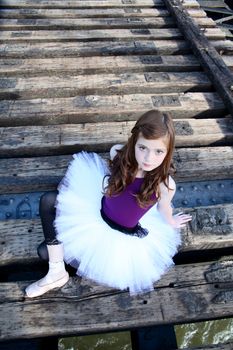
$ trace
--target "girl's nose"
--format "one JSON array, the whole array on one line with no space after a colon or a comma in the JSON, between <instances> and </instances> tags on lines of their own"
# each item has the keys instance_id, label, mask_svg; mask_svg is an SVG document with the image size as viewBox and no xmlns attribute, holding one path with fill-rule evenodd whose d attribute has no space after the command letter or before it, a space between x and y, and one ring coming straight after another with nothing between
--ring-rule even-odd
<instances>
[{"instance_id":1,"label":"girl's nose","mask_svg":"<svg viewBox=\"0 0 233 350\"><path fill-rule=\"evenodd\" d=\"M151 153L149 150L147 153L146 151L145 160L145 161L149 162L151 158Z\"/></svg>"}]
</instances>

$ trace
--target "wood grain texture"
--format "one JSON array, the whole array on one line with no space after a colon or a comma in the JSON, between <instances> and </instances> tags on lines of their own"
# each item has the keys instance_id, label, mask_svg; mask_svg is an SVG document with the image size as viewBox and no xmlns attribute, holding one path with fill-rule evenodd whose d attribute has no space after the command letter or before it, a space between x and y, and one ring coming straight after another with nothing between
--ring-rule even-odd
<instances>
[{"instance_id":1,"label":"wood grain texture","mask_svg":"<svg viewBox=\"0 0 233 350\"><path fill-rule=\"evenodd\" d=\"M140 17L122 18L99 18L81 19L75 19L71 18L65 19L20 19L4 19L0 18L0 29L3 30L56 30L62 30L93 29L99 29L120 28L118 29L127 28L171 28L176 27L176 21L171 17L157 17L152 19L151 17L139 18ZM215 22L211 18L205 17L195 17L195 22L202 27L216 27Z\"/></svg>"},{"instance_id":2,"label":"wood grain texture","mask_svg":"<svg viewBox=\"0 0 233 350\"><path fill-rule=\"evenodd\" d=\"M0 58L0 77L13 76L31 76L46 75L50 76L53 74L87 74L116 73L136 73L152 71L155 72L178 72L183 71L187 72L200 70L200 64L194 55L166 55L162 56L156 55L142 55L138 56L128 55L123 56L95 56L86 58L84 57L69 57L47 58L31 58L26 59L10 58ZM233 67L233 57L224 56L229 66Z\"/></svg>"},{"instance_id":3,"label":"wood grain texture","mask_svg":"<svg viewBox=\"0 0 233 350\"><path fill-rule=\"evenodd\" d=\"M99 123L76 124L39 126L6 127L0 128L1 139L0 142L0 156L4 158L6 154L12 156L45 155L70 153L75 150L82 150L103 151L109 148L110 144L125 143L130 135L130 131L136 122L129 122L115 123L111 122ZM233 138L233 127L231 117L226 119L198 120L194 119L180 120L175 120L176 138L176 147L187 147L232 144Z\"/></svg>"},{"instance_id":4,"label":"wood grain texture","mask_svg":"<svg viewBox=\"0 0 233 350\"><path fill-rule=\"evenodd\" d=\"M107 8L122 7L120 8L129 7L137 7L141 8L146 7L160 7L160 6L164 7L164 2L161 0L147 0L139 1L141 0L125 1L118 0L98 1L87 1L71 0L64 2L59 1L61 0L40 0L36 1L30 0L1 0L0 7L9 8L58 8L62 9L65 8ZM184 0L184 6L188 8L199 8L200 6L197 1L193 0Z\"/></svg>"},{"instance_id":5,"label":"wood grain texture","mask_svg":"<svg viewBox=\"0 0 233 350\"><path fill-rule=\"evenodd\" d=\"M225 248L233 247L233 204L226 204L222 205L197 207L185 209L183 208L177 208L176 211L183 211L192 215L192 221L182 231L182 244L179 249L180 252L196 251ZM14 263L30 263L39 259L37 255L36 248L44 239L40 219L34 219L28 220L17 219L15 220L6 220L0 221L0 247L1 257L0 266L2 266Z\"/></svg>"},{"instance_id":6,"label":"wood grain texture","mask_svg":"<svg viewBox=\"0 0 233 350\"><path fill-rule=\"evenodd\" d=\"M56 156L52 156L23 158L16 158L0 159L0 193L18 193L34 191L43 191L54 190L63 176L72 157L69 155ZM209 180L210 174L212 180L228 179L232 178L233 170L233 154L232 147L215 147L192 148L183 148L177 149L174 155L174 163L177 170L175 176L176 182L200 181ZM101 156L108 160L109 153L101 153ZM122 138L119 142L124 142ZM111 142L115 143L114 138ZM73 152L77 152L76 148Z\"/></svg>"},{"instance_id":7,"label":"wood grain texture","mask_svg":"<svg viewBox=\"0 0 233 350\"><path fill-rule=\"evenodd\" d=\"M171 112L174 118L182 119L212 117L220 117L226 115L226 109L222 101L216 93L190 93L152 94L104 95L83 95L67 98L42 98L26 100L3 100L0 104L0 126L45 125L83 123L98 123L106 121L113 121L137 120L140 115L145 112L152 109L157 109L164 111ZM22 135L13 135L19 139ZM7 143L11 143L10 138Z\"/></svg>"},{"instance_id":8,"label":"wood grain texture","mask_svg":"<svg viewBox=\"0 0 233 350\"><path fill-rule=\"evenodd\" d=\"M191 53L191 49L189 44L183 40L137 40L132 42L126 41L122 39L120 42L108 41L96 41L94 46L92 43L77 41L76 43L72 42L60 43L55 42L45 43L16 43L0 44L0 57L5 58L32 58L75 57L106 56L147 54L150 55L159 55L184 54ZM233 43L229 40L216 40L211 42L214 47L222 54L226 54L228 55L233 53Z\"/></svg>"},{"instance_id":9,"label":"wood grain texture","mask_svg":"<svg viewBox=\"0 0 233 350\"><path fill-rule=\"evenodd\" d=\"M17 9L11 8L5 8L4 11L1 11L1 18L17 18L22 19L49 18L96 18L103 17L101 18L115 17L113 18L122 17L169 17L170 15L169 11L165 8L160 7L156 8L135 8L131 7L129 8L102 8L94 9L96 8L86 9L81 8L79 9L72 8L72 9L67 8L61 9L53 8L55 9L32 8L34 9L26 8L21 8ZM205 11L200 8L187 8L188 13L194 18L197 17L206 17Z\"/></svg>"},{"instance_id":10,"label":"wood grain texture","mask_svg":"<svg viewBox=\"0 0 233 350\"><path fill-rule=\"evenodd\" d=\"M187 40L191 44L193 51L199 59L212 82L219 94L223 99L231 114L233 114L233 102L232 85L233 75L221 58L221 57L207 39L207 37L196 24L184 8L180 0L164 0L164 2L171 13L177 20L178 27L179 27Z\"/></svg>"},{"instance_id":11,"label":"wood grain texture","mask_svg":"<svg viewBox=\"0 0 233 350\"><path fill-rule=\"evenodd\" d=\"M119 74L71 75L66 74L62 76L25 77L12 77L0 79L0 98L5 99L22 99L45 98L70 97L80 95L90 95L94 94L99 95L131 94L150 93L154 94L165 93L193 92L198 91L211 91L211 83L205 73L199 72L187 72L181 73L166 72L128 73Z\"/></svg>"},{"instance_id":12,"label":"wood grain texture","mask_svg":"<svg viewBox=\"0 0 233 350\"><path fill-rule=\"evenodd\" d=\"M123 292L97 285L85 279L71 278L69 282L58 291L54 290L41 297L31 300L25 299L24 289L29 282L22 282L2 283L0 287L1 300L0 311L2 316L0 320L1 332L1 340L8 339L38 337L52 335L63 335L96 333L113 330L121 330L141 327L184 322L192 322L225 317L232 317L233 312L230 306L233 298L232 293L229 287L233 282L232 269L232 260L208 263L176 266L168 271L155 286L155 291L134 297L129 295L127 291ZM4 321L11 318L11 324Z\"/></svg>"},{"instance_id":13,"label":"wood grain texture","mask_svg":"<svg viewBox=\"0 0 233 350\"><path fill-rule=\"evenodd\" d=\"M180 30L175 28L167 29L159 28L155 29L151 28L151 29L136 28L134 29L108 29L100 30L102 29L90 30L46 30L38 31L34 30L32 31L26 30L22 31L18 30L12 31L2 31L0 38L0 43L14 43L26 41L29 43L34 42L43 42L82 41L93 41L97 40L101 41L108 40L108 41L115 40L146 40L183 39L183 34L181 34ZM210 40L221 40L225 38L225 34L220 28L203 28L203 35Z\"/></svg>"}]
</instances>

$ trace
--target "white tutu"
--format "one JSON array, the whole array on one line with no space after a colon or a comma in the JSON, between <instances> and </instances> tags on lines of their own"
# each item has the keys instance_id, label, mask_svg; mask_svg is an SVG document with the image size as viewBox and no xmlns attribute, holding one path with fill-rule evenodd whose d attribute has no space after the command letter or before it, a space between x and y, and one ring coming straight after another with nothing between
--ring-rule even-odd
<instances>
[{"instance_id":1,"label":"white tutu","mask_svg":"<svg viewBox=\"0 0 233 350\"><path fill-rule=\"evenodd\" d=\"M153 290L153 283L158 280L161 276L173 263L172 258L177 251L177 247L180 243L180 236L179 231L174 229L163 220L155 205L146 213L140 221L141 226L149 230L149 234L141 239L112 229L102 218L100 214L104 175L108 173L107 163L95 153L81 152L73 156L74 158L69 167L65 176L59 186L59 192L56 205L57 211L55 223L58 238L64 245L64 258L67 263L78 268L77 274L91 279L102 284L121 289L129 288L131 294Z\"/></svg>"}]
</instances>

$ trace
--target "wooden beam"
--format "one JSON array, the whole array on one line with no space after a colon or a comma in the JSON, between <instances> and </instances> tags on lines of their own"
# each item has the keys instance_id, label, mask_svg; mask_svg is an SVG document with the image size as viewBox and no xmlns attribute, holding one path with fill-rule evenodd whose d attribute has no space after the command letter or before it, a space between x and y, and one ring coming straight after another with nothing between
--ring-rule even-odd
<instances>
[{"instance_id":1,"label":"wooden beam","mask_svg":"<svg viewBox=\"0 0 233 350\"><path fill-rule=\"evenodd\" d=\"M184 211L191 214L193 219L182 231L182 244L179 249L179 253L192 251L199 252L204 250L208 256L208 250L218 250L224 248L231 248L233 253L233 204L223 204L225 205L207 206L190 208L186 209L177 207L176 211ZM33 261L38 261L38 257L36 251L37 247L44 239L40 219L16 219L14 220L5 220L0 221L0 241L2 248L0 266L5 266L14 263L29 263Z\"/></svg>"},{"instance_id":2,"label":"wooden beam","mask_svg":"<svg viewBox=\"0 0 233 350\"><path fill-rule=\"evenodd\" d=\"M129 18L134 17L169 17L170 15L168 10L162 7L154 8L132 8L134 7L126 8L122 8L107 8L103 9L99 8L93 8L87 9L83 8L77 9L71 9L67 8L61 9L53 8L55 9L45 9L39 8L35 9L25 8L16 9L12 8L5 8L4 11L1 11L1 18L14 18L23 19L48 18L46 19L53 18L99 18L99 17L103 18L114 17L114 18L125 17ZM187 8L188 13L194 17L206 17L206 13L202 9L198 8Z\"/></svg>"},{"instance_id":3,"label":"wooden beam","mask_svg":"<svg viewBox=\"0 0 233 350\"><path fill-rule=\"evenodd\" d=\"M183 34L176 28L167 29L159 28L155 29L135 28L133 29L119 29L73 30L34 30L30 31L28 30L22 31L18 30L12 31L2 31L0 38L0 43L14 43L26 41L27 43L40 42L47 42L82 41L90 41L101 40L99 41L124 40L130 41L137 40L146 40L183 39ZM225 39L226 35L220 28L205 28L205 36L211 40L220 40Z\"/></svg>"},{"instance_id":4,"label":"wooden beam","mask_svg":"<svg viewBox=\"0 0 233 350\"><path fill-rule=\"evenodd\" d=\"M42 58L65 57L81 57L123 55L173 55L191 53L191 48L187 41L183 40L138 40L130 42L130 41L121 40L120 42L108 41L103 41L92 43L77 41L79 42L71 42L61 43L54 42L49 44L47 43L23 43L16 43L0 44L0 58ZM228 54L233 53L233 43L229 40L219 40L217 41L213 41L212 43L216 49L224 54Z\"/></svg>"},{"instance_id":5,"label":"wooden beam","mask_svg":"<svg viewBox=\"0 0 233 350\"><path fill-rule=\"evenodd\" d=\"M75 30L79 29L84 30L105 29L106 31L110 27L112 29L116 28L120 29L133 28L171 28L176 27L176 21L171 17L156 17L156 20L152 20L150 17L142 18L144 17L130 18L113 18L105 18L75 19L71 18L53 19L21 19L23 20L15 19L4 19L0 18L0 29L3 30L49 30ZM212 19L207 17L200 17L195 18L195 22L203 27L216 27L215 23Z\"/></svg>"},{"instance_id":6,"label":"wooden beam","mask_svg":"<svg viewBox=\"0 0 233 350\"><path fill-rule=\"evenodd\" d=\"M0 193L19 193L37 191L43 191L54 190L64 175L68 165L72 158L71 155L53 156L44 157L16 158L0 159ZM215 147L192 148L183 148L177 149L174 155L174 161L177 171L175 176L176 182L201 181L208 181L211 173L211 180L231 179L233 171L233 154L232 147ZM108 160L109 153L101 153L101 156Z\"/></svg>"},{"instance_id":7,"label":"wooden beam","mask_svg":"<svg viewBox=\"0 0 233 350\"><path fill-rule=\"evenodd\" d=\"M74 97L48 98L41 98L21 100L3 100L0 104L0 126L28 126L60 124L69 124L110 122L135 120L142 114L151 109L157 109L172 113L174 119L189 119L194 117L197 119L207 117L213 118L214 117L219 118L227 114L226 108L218 94L209 92L205 93L195 92L189 92L187 93L151 94L127 94L119 95L115 94L111 95L79 95ZM4 147L14 148L10 137ZM15 138L23 137L23 134L17 136L15 133L17 129L13 133ZM21 143L25 140L21 139ZM4 142L1 138L0 142Z\"/></svg>"},{"instance_id":8,"label":"wooden beam","mask_svg":"<svg viewBox=\"0 0 233 350\"><path fill-rule=\"evenodd\" d=\"M125 143L130 134L130 131L135 123L130 121L119 123L108 122L100 123L72 124L33 126L6 127L0 128L1 139L0 142L0 157L5 158L6 153L10 157L14 156L45 155L71 153L80 150L103 151L109 148L112 144ZM233 134L231 120L227 119L196 119L187 119L185 120L175 120L176 136L176 147L189 147L232 144L233 138Z\"/></svg>"},{"instance_id":9,"label":"wooden beam","mask_svg":"<svg viewBox=\"0 0 233 350\"><path fill-rule=\"evenodd\" d=\"M189 42L194 52L200 60L200 61L210 78L212 82L219 94L223 99L230 113L233 115L233 75L226 65L221 57L205 36L200 28L196 25L194 21L185 9L180 0L164 0L165 3L168 9L171 13L176 19L179 27L185 37Z\"/></svg>"},{"instance_id":10,"label":"wooden beam","mask_svg":"<svg viewBox=\"0 0 233 350\"><path fill-rule=\"evenodd\" d=\"M32 9L39 8L43 8L47 9L52 8L58 9L73 8L106 8L123 7L121 8L128 7L137 7L141 8L146 7L152 8L156 6L157 7L164 7L164 2L161 0L147 0L139 1L141 0L125 1L117 0L99 1L95 1L91 0L89 1L69 0L69 2L65 2L58 0L37 0L36 2L33 0L1 0L0 7L5 8L34 8ZM184 0L184 6L188 8L199 8L200 6L196 0Z\"/></svg>"},{"instance_id":11,"label":"wooden beam","mask_svg":"<svg viewBox=\"0 0 233 350\"><path fill-rule=\"evenodd\" d=\"M123 56L94 56L87 59L84 57L64 57L44 58L30 58L26 59L8 58L0 58L0 76L4 78L8 76L31 76L61 74L81 74L120 73L136 73L152 71L155 72L192 72L200 70L200 64L194 55L142 55L138 56L134 55L125 55ZM229 56L224 56L229 66L233 68L233 57Z\"/></svg>"},{"instance_id":12,"label":"wooden beam","mask_svg":"<svg viewBox=\"0 0 233 350\"><path fill-rule=\"evenodd\" d=\"M27 338L62 335L99 333L114 330L121 330L167 324L203 321L229 317L233 317L233 310L231 306L233 298L231 289L233 278L232 272L233 261L229 259L225 261L217 261L209 263L182 265L171 268L155 285L155 291L136 296L129 296L128 291L122 292L115 289L101 286L85 279L71 278L65 286L58 290L53 290L38 298L31 300L25 297L24 290L30 281L0 283L0 314L1 340L20 338Z\"/></svg>"},{"instance_id":13,"label":"wooden beam","mask_svg":"<svg viewBox=\"0 0 233 350\"><path fill-rule=\"evenodd\" d=\"M70 76L68 75L60 77L55 76L29 77L11 77L0 79L0 97L2 100L11 99L28 99L37 98L70 97L80 95L106 95L143 93L148 94L191 92L200 91L212 91L212 86L210 80L204 72L159 72L131 73L127 72L122 74L104 74L78 75L74 74Z\"/></svg>"}]
</instances>

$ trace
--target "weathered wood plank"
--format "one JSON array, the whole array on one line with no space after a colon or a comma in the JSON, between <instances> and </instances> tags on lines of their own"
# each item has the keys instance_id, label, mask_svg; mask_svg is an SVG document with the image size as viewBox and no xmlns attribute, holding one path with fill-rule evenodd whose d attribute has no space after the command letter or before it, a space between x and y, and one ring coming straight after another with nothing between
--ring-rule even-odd
<instances>
[{"instance_id":1,"label":"weathered wood plank","mask_svg":"<svg viewBox=\"0 0 233 350\"><path fill-rule=\"evenodd\" d=\"M83 150L81 149L100 151L104 150L114 143L121 143L126 141L135 122L129 122L115 123L111 122L109 123L100 123L72 124L33 126L6 127L0 128L1 139L0 142L0 155L3 159L6 155L9 157L16 156L41 155L62 154L74 152L74 150ZM190 119L185 120L175 120L176 134L176 147L188 147L203 146L223 144L232 144L233 138L233 123L231 119L217 119L210 120L206 119L202 120Z\"/></svg>"},{"instance_id":2,"label":"weathered wood plank","mask_svg":"<svg viewBox=\"0 0 233 350\"><path fill-rule=\"evenodd\" d=\"M172 56L142 55L140 56L96 56L87 58L85 57L65 57L49 59L43 58L45 59L0 59L0 76L4 77L8 76L31 75L48 75L60 73L71 74L118 73L146 72L150 71L157 72L178 72L183 71L187 72L200 70L200 64L194 55L176 55ZM228 65L233 68L233 57L229 56L224 56Z\"/></svg>"},{"instance_id":3,"label":"weathered wood plank","mask_svg":"<svg viewBox=\"0 0 233 350\"><path fill-rule=\"evenodd\" d=\"M119 292L113 289L96 285L88 280L73 278L61 289L52 291L37 299L29 300L24 298L24 290L28 282L2 283L0 289L1 300L5 302L0 305L1 316L1 340L7 339L37 337L52 335L61 335L97 333L112 330L119 330L166 324L190 322L228 317L232 317L233 311L230 306L232 301L232 293L229 288L232 284L232 260L193 265L184 265L176 266L169 270L155 286L155 290L140 296L130 297L128 292ZM4 321L11 318L11 323Z\"/></svg>"},{"instance_id":4,"label":"weathered wood plank","mask_svg":"<svg viewBox=\"0 0 233 350\"><path fill-rule=\"evenodd\" d=\"M71 155L64 155L60 156L56 156L21 158L6 158L0 159L0 193L17 193L54 190L64 175L68 165L71 159ZM231 179L233 172L233 152L231 147L212 147L192 148L184 148L176 149L174 156L174 163L177 170L175 176L176 182L198 181L209 180L211 174L211 180ZM115 137L112 130L112 143L116 143L119 139ZM100 154L107 159L110 153ZM125 141L125 139L120 139L120 143ZM73 152L77 152L76 148ZM109 146L106 150L108 152Z\"/></svg>"},{"instance_id":5,"label":"weathered wood plank","mask_svg":"<svg viewBox=\"0 0 233 350\"><path fill-rule=\"evenodd\" d=\"M131 42L122 40L119 42L109 41L95 42L95 44L86 42L75 42L59 43L55 42L47 43L18 43L0 44L0 57L5 58L32 58L65 57L77 57L84 56L86 57L100 55L100 56L117 55L136 55L140 54L159 55L172 55L191 53L191 49L187 42L183 40L148 40L138 41L138 40ZM212 41L212 45L222 54L226 54L227 55L233 53L233 42L229 40L220 40L218 41Z\"/></svg>"},{"instance_id":6,"label":"weathered wood plank","mask_svg":"<svg viewBox=\"0 0 233 350\"><path fill-rule=\"evenodd\" d=\"M182 246L180 250L181 252L204 250L224 248L231 247L233 252L233 204L227 204L223 205L218 205L207 207L201 206L203 207L188 209L184 209L192 215L192 220L189 224L183 231L182 237L183 241Z\"/></svg>"},{"instance_id":7,"label":"weathered wood plank","mask_svg":"<svg viewBox=\"0 0 233 350\"><path fill-rule=\"evenodd\" d=\"M16 31L23 30L64 30L71 29L75 30L80 29L107 29L110 27L111 29L118 28L163 28L170 28L178 26L175 21L172 17L167 17L145 18L134 17L130 18L112 18L104 19L106 18L74 19L71 18L67 19L0 19L0 30L12 30ZM203 27L215 27L216 25L212 19L207 17L201 18L197 17L199 18L195 18L195 22L199 25Z\"/></svg>"},{"instance_id":8,"label":"weathered wood plank","mask_svg":"<svg viewBox=\"0 0 233 350\"><path fill-rule=\"evenodd\" d=\"M194 52L200 60L203 67L208 74L215 87L219 94L223 99L229 111L233 114L233 96L232 87L233 75L221 58L221 57L214 48L209 42L206 37L185 10L180 0L164 0L167 7L172 14L177 20L178 25L185 37L190 43L192 47Z\"/></svg>"},{"instance_id":9,"label":"weathered wood plank","mask_svg":"<svg viewBox=\"0 0 233 350\"><path fill-rule=\"evenodd\" d=\"M36 41L39 42L45 42L76 41L109 40L141 40L174 39L182 39L183 37L179 29L174 28L168 29L159 28L155 29L151 28L151 29L136 28L130 30L126 29L82 30L68 30L64 31L60 30L53 30L31 31L27 30L23 31L2 31L0 38L0 42L5 43L22 42L26 40L28 43ZM211 40L220 40L226 37L225 33L220 28L203 28L203 33L205 37Z\"/></svg>"},{"instance_id":10,"label":"weathered wood plank","mask_svg":"<svg viewBox=\"0 0 233 350\"><path fill-rule=\"evenodd\" d=\"M58 74L72 74L117 73L147 72L151 71L156 72L189 72L200 71L200 62L192 55L176 55L172 56L142 55L140 56L108 56L104 57L98 56L89 57L88 60L84 57L73 57L46 59L47 58L37 59L15 59L0 59L0 76L4 77L11 76L27 76L34 75L32 76ZM228 56L224 55L222 57L226 65L231 69L233 69L233 56Z\"/></svg>"},{"instance_id":11,"label":"weathered wood plank","mask_svg":"<svg viewBox=\"0 0 233 350\"><path fill-rule=\"evenodd\" d=\"M1 0L0 7L7 8L34 8L32 9L39 8L55 8L59 9L68 8L99 8L130 7L137 7L141 8L145 7L164 6L164 2L161 0L142 0L144 1L136 0L130 1L112 0L104 1L106 0L100 1L90 1L70 0L66 2L63 2L59 0L39 0L35 2L34 0L23 0L19 1L15 0ZM199 8L200 6L197 1L193 0L184 0L184 6L188 8L192 7L193 8Z\"/></svg>"},{"instance_id":12,"label":"weathered wood plank","mask_svg":"<svg viewBox=\"0 0 233 350\"><path fill-rule=\"evenodd\" d=\"M179 252L197 251L215 249L219 249L233 246L233 204L223 204L225 205L207 206L186 209L178 208L177 211L182 210L191 214L192 216L192 221L182 231L182 244L179 249ZM0 266L3 266L14 263L27 263L38 260L36 249L39 244L44 240L40 219L22 220L24 219L12 220L0 221L0 243L1 257Z\"/></svg>"},{"instance_id":13,"label":"weathered wood plank","mask_svg":"<svg viewBox=\"0 0 233 350\"><path fill-rule=\"evenodd\" d=\"M164 39L181 39L183 36L178 29L134 29L130 30L126 29L111 29L103 30L69 30L65 31L61 30L41 31L4 31L1 33L0 40L1 43L5 42L20 42L24 41L31 42L35 41L42 42L44 41L49 42L55 42L71 40L79 41L108 40L141 40L145 39L149 40ZM221 36L216 39L221 39L224 37L223 32L219 29L217 29L217 32L221 32ZM213 30L216 32L216 29Z\"/></svg>"},{"instance_id":14,"label":"weathered wood plank","mask_svg":"<svg viewBox=\"0 0 233 350\"><path fill-rule=\"evenodd\" d=\"M9 159L0 159L1 168L0 177L0 193L40 191L55 189L65 172L69 162L72 156L51 156L49 157L23 158ZM232 162L233 153L231 147L209 147L200 149L194 148L190 148L186 149L182 148L176 150L174 159L177 172L175 177L178 182L209 180L209 173L211 173L211 180L231 178L233 172L232 168L233 160ZM109 154L101 154L106 158ZM113 136L113 143L115 143L114 134Z\"/></svg>"},{"instance_id":15,"label":"weathered wood plank","mask_svg":"<svg viewBox=\"0 0 233 350\"><path fill-rule=\"evenodd\" d=\"M158 109L162 111L168 111L172 113L174 118L180 118L220 117L226 115L226 110L222 101L216 93L190 93L157 94L152 94L110 95L101 96L97 95L89 95L66 98L41 99L21 100L6 100L0 102L0 126L7 126L32 125L42 125L55 124L97 122L110 121L135 120L143 113L151 109ZM10 144L8 139L7 144Z\"/></svg>"},{"instance_id":16,"label":"weathered wood plank","mask_svg":"<svg viewBox=\"0 0 233 350\"><path fill-rule=\"evenodd\" d=\"M201 72L170 73L150 72L140 74L128 73L116 74L74 75L67 75L59 77L55 76L31 77L21 78L14 77L0 78L0 99L19 99L63 97L70 97L79 95L92 94L102 95L144 93L170 93L203 91L211 91L212 87L211 83L206 74Z\"/></svg>"},{"instance_id":17,"label":"weathered wood plank","mask_svg":"<svg viewBox=\"0 0 233 350\"><path fill-rule=\"evenodd\" d=\"M232 178L233 170L233 151L232 147L218 147L210 146L212 147L200 148L185 148L177 149L174 158L174 162L177 172L175 177L178 182L197 181L204 181L222 179ZM204 135L201 136L204 138Z\"/></svg>"},{"instance_id":18,"label":"weathered wood plank","mask_svg":"<svg viewBox=\"0 0 233 350\"><path fill-rule=\"evenodd\" d=\"M102 8L94 9L68 9L70 8L62 9L34 9L27 8L11 9L7 8L1 9L1 18L15 18L24 19L28 18L32 19L37 18L86 18L111 17L162 17L166 17L170 16L169 11L163 8L130 8L122 8L100 9ZM206 17L206 14L204 10L197 8L187 8L188 13L193 17Z\"/></svg>"},{"instance_id":19,"label":"weathered wood plank","mask_svg":"<svg viewBox=\"0 0 233 350\"><path fill-rule=\"evenodd\" d=\"M7 58L22 58L63 57L75 57L84 56L84 57L100 55L100 56L113 55L126 55L149 54L168 54L166 55L175 54L182 54L191 52L190 46L188 45L186 41L167 40L147 41L135 41L131 42L122 40L119 42L109 42L105 41L101 42L95 42L95 46L93 43L84 42L50 43L16 43L18 44L9 43L8 45L4 44L0 44L0 57ZM221 50L226 47L225 42L221 42ZM228 43L228 48L232 46L232 52L233 50L233 43Z\"/></svg>"}]
</instances>

